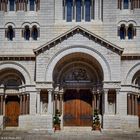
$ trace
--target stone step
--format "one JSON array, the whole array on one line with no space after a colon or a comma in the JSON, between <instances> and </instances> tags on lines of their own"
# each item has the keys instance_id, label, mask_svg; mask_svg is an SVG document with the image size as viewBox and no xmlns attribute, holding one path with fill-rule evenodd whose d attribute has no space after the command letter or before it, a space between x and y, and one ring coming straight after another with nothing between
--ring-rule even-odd
<instances>
[{"instance_id":1,"label":"stone step","mask_svg":"<svg viewBox=\"0 0 140 140\"><path fill-rule=\"evenodd\" d=\"M89 132L93 129L90 127L65 127L61 130L66 132L69 131L67 132L71 131L78 132L78 131L82 132L80 131Z\"/></svg>"}]
</instances>

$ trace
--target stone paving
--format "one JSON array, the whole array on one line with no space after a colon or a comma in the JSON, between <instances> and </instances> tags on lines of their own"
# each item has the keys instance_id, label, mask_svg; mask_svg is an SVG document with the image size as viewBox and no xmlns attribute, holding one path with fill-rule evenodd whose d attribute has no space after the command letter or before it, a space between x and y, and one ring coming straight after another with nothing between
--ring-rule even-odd
<instances>
[{"instance_id":1,"label":"stone paving","mask_svg":"<svg viewBox=\"0 0 140 140\"><path fill-rule=\"evenodd\" d=\"M67 132L63 131L52 133L54 134L49 134L45 131L15 131L17 130L12 131L4 130L5 131L0 131L0 140L140 140L140 131L131 132L127 131L110 131L110 130L99 132L88 131L86 132L82 132L74 131L76 132L71 131Z\"/></svg>"}]
</instances>

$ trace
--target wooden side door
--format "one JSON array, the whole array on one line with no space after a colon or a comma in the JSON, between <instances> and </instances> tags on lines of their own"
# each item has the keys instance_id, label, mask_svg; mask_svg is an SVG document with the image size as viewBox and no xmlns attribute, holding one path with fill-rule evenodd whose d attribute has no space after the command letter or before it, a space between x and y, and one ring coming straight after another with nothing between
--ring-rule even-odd
<instances>
[{"instance_id":1,"label":"wooden side door","mask_svg":"<svg viewBox=\"0 0 140 140\"><path fill-rule=\"evenodd\" d=\"M20 112L20 108L19 99L17 96L8 96L6 100L5 111L6 122L5 123L6 126L10 126L15 127L13 126L18 126L18 120Z\"/></svg>"}]
</instances>

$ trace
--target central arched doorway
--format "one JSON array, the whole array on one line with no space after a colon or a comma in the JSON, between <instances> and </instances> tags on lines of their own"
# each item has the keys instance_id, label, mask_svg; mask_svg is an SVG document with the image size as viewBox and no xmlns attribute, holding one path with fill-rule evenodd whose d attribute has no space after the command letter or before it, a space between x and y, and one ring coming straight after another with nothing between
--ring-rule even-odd
<instances>
[{"instance_id":1,"label":"central arched doorway","mask_svg":"<svg viewBox=\"0 0 140 140\"><path fill-rule=\"evenodd\" d=\"M102 96L101 92L102 92L103 71L100 64L99 63L95 58L85 53L73 53L64 57L57 63L53 73L54 87L59 87L59 88L64 90L63 99L63 113L62 111L63 117L63 125L66 126L90 126L92 125L92 121L93 113L94 109L98 109L100 114L102 114Z\"/></svg>"}]
</instances>

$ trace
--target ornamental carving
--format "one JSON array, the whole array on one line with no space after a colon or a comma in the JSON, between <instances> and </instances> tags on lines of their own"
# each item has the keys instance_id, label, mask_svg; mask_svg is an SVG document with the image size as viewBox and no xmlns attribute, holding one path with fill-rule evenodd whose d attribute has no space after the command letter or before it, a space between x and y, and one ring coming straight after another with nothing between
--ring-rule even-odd
<instances>
[{"instance_id":1,"label":"ornamental carving","mask_svg":"<svg viewBox=\"0 0 140 140\"><path fill-rule=\"evenodd\" d=\"M90 80L86 70L81 68L76 68L74 69L67 74L64 81L85 81Z\"/></svg>"}]
</instances>

